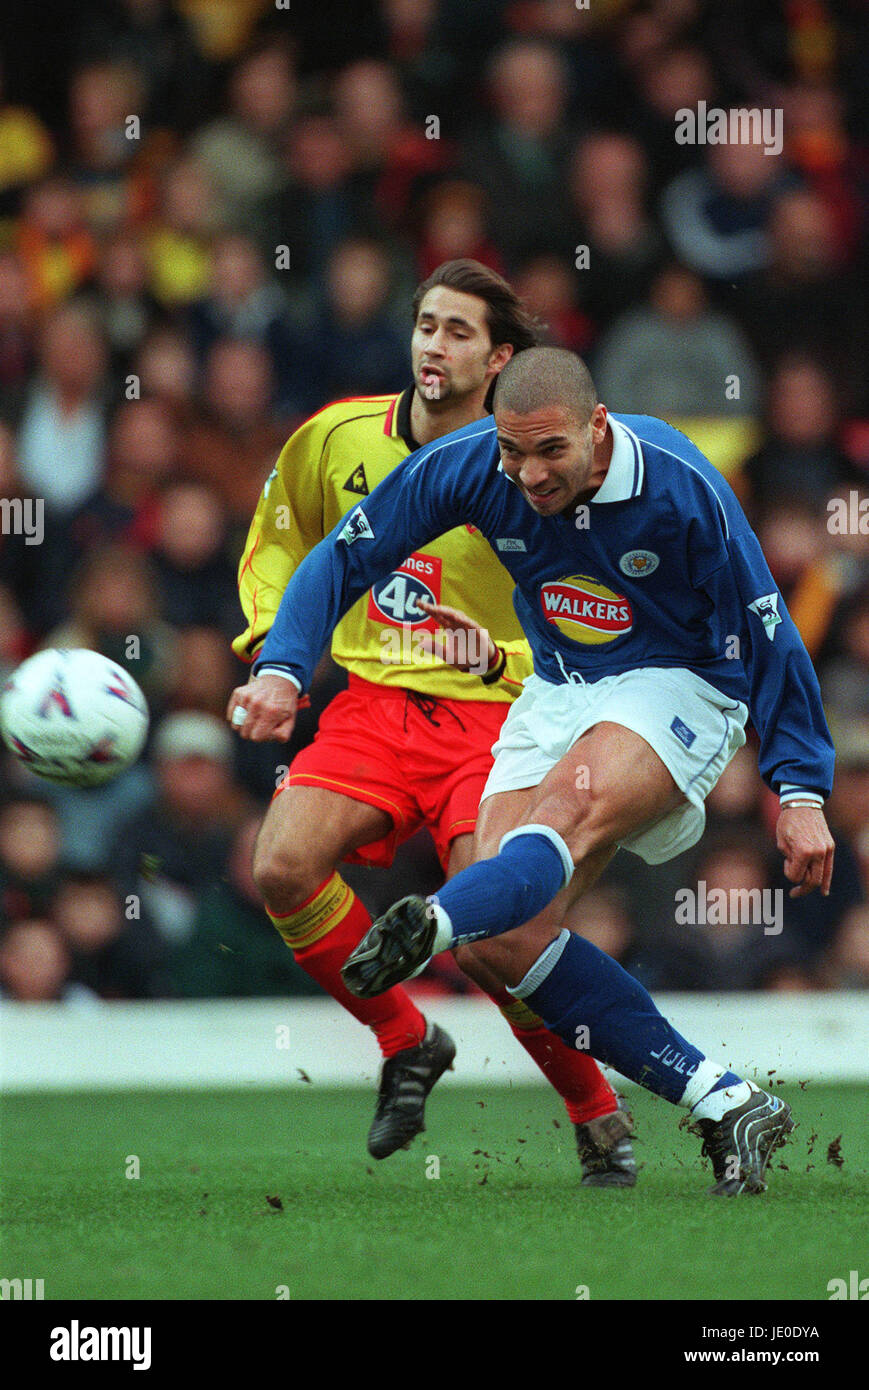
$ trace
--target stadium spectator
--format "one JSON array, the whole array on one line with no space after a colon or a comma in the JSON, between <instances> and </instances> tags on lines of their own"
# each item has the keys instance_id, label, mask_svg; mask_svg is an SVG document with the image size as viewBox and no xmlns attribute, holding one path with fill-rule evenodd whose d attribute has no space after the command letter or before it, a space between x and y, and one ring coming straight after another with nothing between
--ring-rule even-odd
<instances>
[{"instance_id":1,"label":"stadium spectator","mask_svg":"<svg viewBox=\"0 0 869 1390\"><path fill-rule=\"evenodd\" d=\"M375 234L404 225L411 202L425 180L452 167L455 153L448 138L427 139L425 132L407 122L400 85L394 67L383 61L365 59L347 65L336 77L331 92L339 132L350 156L351 166L346 185L355 211L355 230Z\"/></svg>"},{"instance_id":2,"label":"stadium spectator","mask_svg":"<svg viewBox=\"0 0 869 1390\"><path fill-rule=\"evenodd\" d=\"M617 40L627 79L617 83L611 99L610 122L626 130L644 146L656 174L655 187L659 189L669 184L672 179L701 163L706 150L695 143L679 144L675 138L677 113L686 109L697 110L700 102L716 106L719 96L719 83L708 52L695 42L672 42L663 8L653 14L638 12L628 17Z\"/></svg>"},{"instance_id":3,"label":"stadium spectator","mask_svg":"<svg viewBox=\"0 0 869 1390\"><path fill-rule=\"evenodd\" d=\"M294 295L309 297L311 284L322 280L328 258L335 246L354 230L358 212L348 182L353 159L333 113L326 107L317 105L302 111L286 137L283 160L284 172L279 189L263 200L250 232L257 237L265 258L275 264L279 250L286 249L288 263L281 271L281 280Z\"/></svg>"},{"instance_id":4,"label":"stadium spectator","mask_svg":"<svg viewBox=\"0 0 869 1390\"><path fill-rule=\"evenodd\" d=\"M48 634L42 645L46 647L84 647L100 652L130 671L141 687L153 709L162 707L175 662L175 633L160 615L153 571L142 553L125 544L106 544L89 551L79 566L72 582L69 620Z\"/></svg>"},{"instance_id":5,"label":"stadium spectator","mask_svg":"<svg viewBox=\"0 0 869 1390\"><path fill-rule=\"evenodd\" d=\"M34 366L36 319L30 301L25 273L20 258L9 252L0 251L0 408L4 420L16 421L21 410L21 401Z\"/></svg>"},{"instance_id":6,"label":"stadium spectator","mask_svg":"<svg viewBox=\"0 0 869 1390\"><path fill-rule=\"evenodd\" d=\"M143 111L143 86L138 69L126 63L108 60L83 64L73 74L70 89L69 117L72 148L72 175L82 194L87 224L95 232L106 233L122 225L141 225L152 211L154 195L152 178L145 165L137 159L142 137L128 124L130 116Z\"/></svg>"},{"instance_id":7,"label":"stadium spectator","mask_svg":"<svg viewBox=\"0 0 869 1390\"><path fill-rule=\"evenodd\" d=\"M803 498L818 509L829 493L843 482L857 482L851 465L839 447L836 438L840 421L834 384L827 369L816 359L789 352L777 361L769 383L767 409L768 435L762 447L744 466L756 505L761 506L785 498L793 501Z\"/></svg>"},{"instance_id":8,"label":"stadium spectator","mask_svg":"<svg viewBox=\"0 0 869 1390\"><path fill-rule=\"evenodd\" d=\"M177 657L174 679L167 692L167 704L172 711L196 711L220 718L224 713L229 695L237 679L237 664L224 633L214 626L199 625L176 629ZM274 780L274 760L270 756L266 776L271 784Z\"/></svg>"},{"instance_id":9,"label":"stadium spectator","mask_svg":"<svg viewBox=\"0 0 869 1390\"><path fill-rule=\"evenodd\" d=\"M0 582L0 689L15 669L31 652L31 638L12 591Z\"/></svg>"},{"instance_id":10,"label":"stadium spectator","mask_svg":"<svg viewBox=\"0 0 869 1390\"><path fill-rule=\"evenodd\" d=\"M672 422L675 417L736 417L749 415L757 408L760 383L757 368L747 343L731 321L709 307L702 283L691 271L671 264L654 279L648 304L625 314L606 332L596 347L596 380L603 401L617 400L625 412L660 415Z\"/></svg>"},{"instance_id":11,"label":"stadium spectator","mask_svg":"<svg viewBox=\"0 0 869 1390\"><path fill-rule=\"evenodd\" d=\"M821 666L821 688L825 704L831 709L849 713L854 716L869 721L869 583L846 602L842 612L833 619L838 633L838 653Z\"/></svg>"},{"instance_id":12,"label":"stadium spectator","mask_svg":"<svg viewBox=\"0 0 869 1390\"><path fill-rule=\"evenodd\" d=\"M118 4L78 7L74 17L74 44L79 58L85 62L119 61L129 65L141 79L143 124L150 130L160 126L173 135L178 131L186 132L197 123L208 96L208 69L198 48L188 20L170 0L119 0Z\"/></svg>"},{"instance_id":13,"label":"stadium spectator","mask_svg":"<svg viewBox=\"0 0 869 1390\"><path fill-rule=\"evenodd\" d=\"M263 347L253 342L219 339L211 350L206 364L202 407L185 436L181 461L184 472L212 486L218 492L233 521L245 519L256 503L266 477L286 437L287 430L276 417L273 407L275 384L270 357Z\"/></svg>"},{"instance_id":14,"label":"stadium spectator","mask_svg":"<svg viewBox=\"0 0 869 1390\"><path fill-rule=\"evenodd\" d=\"M545 327L542 340L551 345L577 352L583 351L589 346L594 332L592 322L578 305L577 279L568 262L555 254L544 254L533 258L521 268L515 280L516 290L530 311Z\"/></svg>"},{"instance_id":15,"label":"stadium spectator","mask_svg":"<svg viewBox=\"0 0 869 1390\"><path fill-rule=\"evenodd\" d=\"M85 220L84 201L78 188L67 178L53 176L27 191L21 216L16 226L14 245L26 282L29 303L38 312L42 313L60 304L84 284L93 273L97 260L97 243Z\"/></svg>"},{"instance_id":16,"label":"stadium spectator","mask_svg":"<svg viewBox=\"0 0 869 1390\"><path fill-rule=\"evenodd\" d=\"M0 507L7 507L10 520L0 528L0 583L8 586L10 600L18 607L27 630L25 641L28 648L62 613L67 576L65 567L68 556L62 525L40 507L40 501L24 484L17 467L15 441L12 431L0 423ZM15 507L20 507L21 524L16 523Z\"/></svg>"},{"instance_id":17,"label":"stadium spectator","mask_svg":"<svg viewBox=\"0 0 869 1390\"><path fill-rule=\"evenodd\" d=\"M504 268L499 251L487 235L486 198L482 190L471 183L458 180L447 180L434 186L423 199L421 222L421 238L417 264L419 278L425 279L440 265L449 260L465 258L474 259L503 275Z\"/></svg>"},{"instance_id":18,"label":"stadium spectator","mask_svg":"<svg viewBox=\"0 0 869 1390\"><path fill-rule=\"evenodd\" d=\"M232 637L238 621L237 606L236 566L229 559L226 551L227 533L225 508L216 492L205 484L177 480L164 487L159 500L155 530L155 545L151 556L161 595L162 614L175 629L208 624Z\"/></svg>"},{"instance_id":19,"label":"stadium spectator","mask_svg":"<svg viewBox=\"0 0 869 1390\"><path fill-rule=\"evenodd\" d=\"M17 794L7 799L0 809L0 917L5 926L16 919L40 916L48 910L59 879L60 870L61 840L58 819L49 801L40 795Z\"/></svg>"},{"instance_id":20,"label":"stadium spectator","mask_svg":"<svg viewBox=\"0 0 869 1390\"><path fill-rule=\"evenodd\" d=\"M45 176L53 163L54 149L50 134L35 112L27 107L9 103L5 100L4 75L0 67L0 148L3 152L3 158L0 162L0 217L14 215L21 191Z\"/></svg>"},{"instance_id":21,"label":"stadium spectator","mask_svg":"<svg viewBox=\"0 0 869 1390\"><path fill-rule=\"evenodd\" d=\"M98 544L116 540L129 541L141 547L152 546L156 537L158 488L177 467L180 442L172 417L166 407L157 400L125 401L116 410L110 426L107 471L101 488L70 520L69 540L80 556Z\"/></svg>"},{"instance_id":22,"label":"stadium spectator","mask_svg":"<svg viewBox=\"0 0 869 1390\"><path fill-rule=\"evenodd\" d=\"M766 227L769 211L776 197L796 182L760 141L709 144L706 164L678 175L664 190L660 203L660 214L668 241L681 262L710 281L736 282L769 264L770 250Z\"/></svg>"},{"instance_id":23,"label":"stadium spectator","mask_svg":"<svg viewBox=\"0 0 869 1390\"><path fill-rule=\"evenodd\" d=\"M829 987L843 989L869 989L869 908L864 904L853 908L844 919L824 965L824 977Z\"/></svg>"},{"instance_id":24,"label":"stadium spectator","mask_svg":"<svg viewBox=\"0 0 869 1390\"><path fill-rule=\"evenodd\" d=\"M795 188L778 196L769 207L766 229L769 246L769 263L743 280L740 292L729 301L767 372L775 366L784 345L835 368L837 381L849 382L856 391L852 346L858 334L859 297L855 291L852 271L844 264L836 245L831 212L822 198L808 188Z\"/></svg>"},{"instance_id":25,"label":"stadium spectator","mask_svg":"<svg viewBox=\"0 0 869 1390\"><path fill-rule=\"evenodd\" d=\"M380 394L401 388L411 371L404 333L395 323L389 309L391 268L387 253L378 242L354 238L339 245L333 253L327 269L325 293L303 352L307 365L306 392L298 402L303 410L310 411L323 401L363 394Z\"/></svg>"},{"instance_id":26,"label":"stadium spectator","mask_svg":"<svg viewBox=\"0 0 869 1390\"><path fill-rule=\"evenodd\" d=\"M233 744L227 727L216 718L199 712L171 713L157 725L151 749L157 778L157 795L151 806L122 828L108 858L124 896L135 893L144 912L166 942L177 946L191 934L200 896L223 876L234 833L250 810L248 800L232 776Z\"/></svg>"},{"instance_id":27,"label":"stadium spectator","mask_svg":"<svg viewBox=\"0 0 869 1390\"><path fill-rule=\"evenodd\" d=\"M565 176L569 145L566 117L568 98L568 74L558 49L542 41L514 40L496 53L488 72L495 119L467 142L461 164L464 176L487 192L490 206L490 229L511 270L534 253L564 246L565 228L570 224L565 192Z\"/></svg>"},{"instance_id":28,"label":"stadium spectator","mask_svg":"<svg viewBox=\"0 0 869 1390\"><path fill-rule=\"evenodd\" d=\"M261 254L251 238L234 234L221 237L215 244L211 272L211 281L208 294L190 306L187 316L192 340L200 365L220 338L242 339L258 343L269 355L275 380L280 383L279 390L288 391L291 385L290 375L293 364L291 360L292 344L287 316L287 300L278 285L267 279Z\"/></svg>"},{"instance_id":29,"label":"stadium spectator","mask_svg":"<svg viewBox=\"0 0 869 1390\"><path fill-rule=\"evenodd\" d=\"M578 224L575 235L577 259L587 251L587 261L580 260L578 268L582 289L582 304L597 324L608 324L645 297L650 282L665 260L665 246L661 233L650 216L646 203L651 168L639 141L618 132L596 132L580 140L572 155L568 172L570 197Z\"/></svg>"},{"instance_id":30,"label":"stadium spectator","mask_svg":"<svg viewBox=\"0 0 869 1390\"><path fill-rule=\"evenodd\" d=\"M760 987L768 973L785 962L806 964L803 952L794 952L788 942L784 952L779 940L784 934L782 913L785 890L776 888L766 843L738 828L715 837L710 835L695 859L695 872L672 902L670 917L644 963L647 969L657 973L657 987L681 990L749 990Z\"/></svg>"},{"instance_id":31,"label":"stadium spectator","mask_svg":"<svg viewBox=\"0 0 869 1390\"><path fill-rule=\"evenodd\" d=\"M212 240L222 226L222 217L208 173L202 162L187 154L182 154L163 172L158 215L149 229L147 242L151 291L168 311L190 303L206 293L210 282L212 259Z\"/></svg>"},{"instance_id":32,"label":"stadium spectator","mask_svg":"<svg viewBox=\"0 0 869 1390\"><path fill-rule=\"evenodd\" d=\"M176 328L166 326L153 329L142 343L134 362L134 373L138 380L142 396L160 401L168 408L179 428L188 426L194 413L196 388L196 359L188 335Z\"/></svg>"},{"instance_id":33,"label":"stadium spectator","mask_svg":"<svg viewBox=\"0 0 869 1390\"><path fill-rule=\"evenodd\" d=\"M97 1002L97 997L84 986L71 982L69 978L70 958L62 937L54 924L47 918L35 918L16 921L0 939L0 999L30 1003L64 1003L76 1005L89 1005Z\"/></svg>"},{"instance_id":34,"label":"stadium spectator","mask_svg":"<svg viewBox=\"0 0 869 1390\"><path fill-rule=\"evenodd\" d=\"M852 717L845 711L830 719L837 752L837 774L830 802L830 820L836 834L846 838L853 847L857 860L864 897L869 897L869 721Z\"/></svg>"},{"instance_id":35,"label":"stadium spectator","mask_svg":"<svg viewBox=\"0 0 869 1390\"><path fill-rule=\"evenodd\" d=\"M200 899L189 939L172 953L169 966L175 992L189 998L317 995L327 997L314 980L299 967L266 917L251 871L254 843L261 821L261 815L249 816L238 829L230 847L225 877L207 887Z\"/></svg>"},{"instance_id":36,"label":"stadium spectator","mask_svg":"<svg viewBox=\"0 0 869 1390\"><path fill-rule=\"evenodd\" d=\"M25 406L18 438L19 466L24 485L36 495L45 499L47 509L62 517L68 516L99 488L105 465L105 426L102 397L105 380L106 355L104 341L92 314L80 306L63 304L46 320L39 346L40 374L32 387Z\"/></svg>"},{"instance_id":37,"label":"stadium spectator","mask_svg":"<svg viewBox=\"0 0 869 1390\"><path fill-rule=\"evenodd\" d=\"M223 220L234 226L247 227L259 202L277 190L281 181L279 153L280 143L292 116L296 99L296 80L293 62L287 49L282 43L270 40L244 55L231 71L228 88L228 112L193 134L190 146L192 154L205 170L216 192Z\"/></svg>"},{"instance_id":38,"label":"stadium spectator","mask_svg":"<svg viewBox=\"0 0 869 1390\"><path fill-rule=\"evenodd\" d=\"M66 876L60 884L52 906L52 916L62 935L70 954L69 980L85 987L102 999L127 999L154 998L167 993L168 979L164 972L165 946L155 929L140 913L140 906L134 898L123 901L108 875L80 873Z\"/></svg>"},{"instance_id":39,"label":"stadium spectator","mask_svg":"<svg viewBox=\"0 0 869 1390\"><path fill-rule=\"evenodd\" d=\"M795 497L770 506L760 517L757 531L770 568L810 654L816 658L827 638L842 588L842 572L829 562L829 537L820 523L817 508L798 492Z\"/></svg>"},{"instance_id":40,"label":"stadium spectator","mask_svg":"<svg viewBox=\"0 0 869 1390\"><path fill-rule=\"evenodd\" d=\"M135 352L151 327L161 316L160 306L149 288L149 272L146 252L142 237L137 233L121 229L112 234L101 248L94 283L88 298L95 311L108 347L113 396L118 399L129 384L127 379Z\"/></svg>"}]
</instances>

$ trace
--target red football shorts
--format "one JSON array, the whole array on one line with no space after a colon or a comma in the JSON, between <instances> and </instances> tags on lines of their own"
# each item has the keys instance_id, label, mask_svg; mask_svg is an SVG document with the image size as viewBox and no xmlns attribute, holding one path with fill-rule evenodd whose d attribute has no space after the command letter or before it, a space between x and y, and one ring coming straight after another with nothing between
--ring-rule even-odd
<instances>
[{"instance_id":1,"label":"red football shorts","mask_svg":"<svg viewBox=\"0 0 869 1390\"><path fill-rule=\"evenodd\" d=\"M481 796L493 761L491 752L510 704L506 702L443 700L369 682L350 674L348 689L337 696L321 715L315 740L297 755L276 795L288 784L321 787L380 808L392 817L393 829L388 836L351 852L347 860L370 866L389 866L399 845L423 826L428 826L445 871L453 838L474 831Z\"/></svg>"}]
</instances>

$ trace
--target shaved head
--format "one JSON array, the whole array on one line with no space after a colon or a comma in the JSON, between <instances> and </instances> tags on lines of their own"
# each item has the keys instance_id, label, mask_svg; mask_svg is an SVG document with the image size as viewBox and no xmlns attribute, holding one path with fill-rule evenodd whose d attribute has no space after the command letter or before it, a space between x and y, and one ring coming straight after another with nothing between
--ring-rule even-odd
<instances>
[{"instance_id":1,"label":"shaved head","mask_svg":"<svg viewBox=\"0 0 869 1390\"><path fill-rule=\"evenodd\" d=\"M551 406L563 406L581 424L587 424L598 402L597 392L587 367L577 355L564 349L542 346L529 348L513 356L497 377L493 402L494 413L509 411L519 415L528 415Z\"/></svg>"}]
</instances>

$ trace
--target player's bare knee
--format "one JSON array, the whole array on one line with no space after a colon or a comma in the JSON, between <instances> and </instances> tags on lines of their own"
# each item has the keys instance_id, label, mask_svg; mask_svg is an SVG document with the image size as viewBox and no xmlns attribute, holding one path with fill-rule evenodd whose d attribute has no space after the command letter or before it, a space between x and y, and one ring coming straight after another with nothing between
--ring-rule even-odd
<instances>
[{"instance_id":1,"label":"player's bare knee","mask_svg":"<svg viewBox=\"0 0 869 1390\"><path fill-rule=\"evenodd\" d=\"M563 839L577 865L583 860L601 848L611 838L609 830L610 813L606 799L601 793L590 788L583 788L568 807L563 798L554 795L546 797L534 808L533 819L538 823L551 826Z\"/></svg>"},{"instance_id":2,"label":"player's bare knee","mask_svg":"<svg viewBox=\"0 0 869 1390\"><path fill-rule=\"evenodd\" d=\"M291 911L310 895L325 876L312 862L310 856L304 856L290 849L269 843L255 848L252 870L254 881L266 904L272 910L278 912Z\"/></svg>"}]
</instances>

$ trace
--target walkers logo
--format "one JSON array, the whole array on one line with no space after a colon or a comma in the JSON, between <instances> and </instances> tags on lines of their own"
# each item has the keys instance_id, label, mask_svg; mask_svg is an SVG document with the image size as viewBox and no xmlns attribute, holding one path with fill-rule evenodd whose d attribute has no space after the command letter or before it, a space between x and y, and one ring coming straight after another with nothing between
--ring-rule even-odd
<instances>
[{"instance_id":1,"label":"walkers logo","mask_svg":"<svg viewBox=\"0 0 869 1390\"><path fill-rule=\"evenodd\" d=\"M631 631L633 624L633 611L626 597L614 592L600 583L586 576L569 576L562 579L545 583L540 590L541 611L545 620L555 625L565 635L574 641L584 644L601 644L610 642Z\"/></svg>"},{"instance_id":2,"label":"walkers logo","mask_svg":"<svg viewBox=\"0 0 869 1390\"><path fill-rule=\"evenodd\" d=\"M441 557L414 553L395 572L373 586L369 594L367 616L381 625L385 623L396 626L409 625L416 630L436 631L439 624L417 607L416 600L421 598L431 603L440 603L442 562Z\"/></svg>"}]
</instances>

